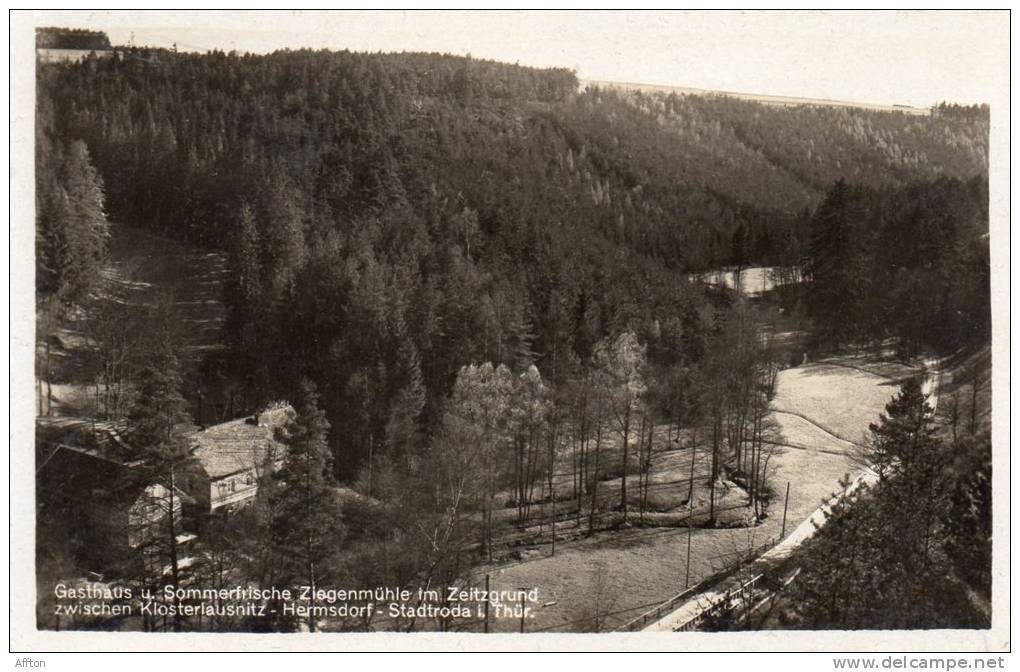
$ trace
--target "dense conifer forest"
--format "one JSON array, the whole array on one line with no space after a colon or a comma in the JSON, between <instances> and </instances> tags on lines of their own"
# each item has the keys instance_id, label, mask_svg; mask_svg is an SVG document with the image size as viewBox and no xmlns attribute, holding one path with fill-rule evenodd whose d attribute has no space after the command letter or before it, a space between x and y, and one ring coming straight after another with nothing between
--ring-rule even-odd
<instances>
[{"instance_id":1,"label":"dense conifer forest","mask_svg":"<svg viewBox=\"0 0 1020 672\"><path fill-rule=\"evenodd\" d=\"M108 218L233 253L237 263L231 306L234 363L266 396L266 380L298 374L306 361L333 374L334 421L348 417L366 388L391 399L401 390L433 401L447 393L459 366L476 360L567 371L550 358L586 357L584 341L678 315L685 304L703 304L698 290L677 281L680 273L739 263L801 264L815 247L820 279L830 258L833 271L880 284L903 300L861 289L854 311L867 311L881 326L919 296L913 289L931 282L963 282L959 272L932 258L987 231L985 183L956 184L983 176L987 158L988 115L943 107L924 117L838 108L777 108L724 97L661 96L578 90L574 74L430 54L381 55L291 51L264 56L123 50L116 57L47 68L40 81L41 180L49 180L48 162L85 151L104 182ZM896 220L875 244L886 258L873 260L881 274L870 273L810 238L810 214L837 180L888 193L894 205L872 219ZM953 311L944 304L933 312L914 305L923 322L909 326L918 340ZM345 430L358 444L383 435L386 417ZM866 246L879 229L861 221L843 235L852 245ZM944 211L955 190L975 204L973 213ZM980 318L989 308L969 296L956 299ZM74 264L47 260L40 265L74 275ZM842 310L842 303L820 299L816 313ZM831 282L832 292L851 292L855 283ZM931 291L932 300L947 300L945 291ZM53 137L78 141L64 149ZM941 201L924 201L929 193L945 194ZM967 265L971 252L951 262ZM938 336L943 344L963 335ZM957 235L967 225L975 235Z\"/></svg>"},{"instance_id":2,"label":"dense conifer forest","mask_svg":"<svg viewBox=\"0 0 1020 672\"><path fill-rule=\"evenodd\" d=\"M180 377L169 339L139 351L161 353L160 382L173 379L192 409L217 386L237 386L237 411L251 412L276 399L291 399L304 416L285 473L316 474L317 498L341 482L382 503L373 515L346 511L344 562L316 546L322 570L364 582L453 581L464 569L460 552L481 536L483 552L490 541L492 498L510 484L523 523L537 482L551 477L559 444L573 431L583 443L613 417L622 441L623 519L627 518L628 460L642 462L656 422L707 428L713 437L712 478L733 464L759 498L760 437L744 448L748 422L760 435L777 368L803 355L762 347L757 330L780 314L808 331L812 353L892 343L904 357L952 353L988 342L990 318L988 251L988 109L939 105L926 116L822 106L773 106L721 96L647 94L579 87L575 73L435 54L284 51L262 56L117 48L110 57L39 66L37 118L37 282L40 308L59 318L89 304L100 280L112 221L230 256L225 347L209 353L196 376ZM797 269L805 281L782 288L768 308L698 280L706 271L752 265ZM444 519L454 505L434 487L471 462L473 490L463 496L480 518ZM245 524L263 535L301 536L306 530L252 516ZM442 548L411 543L421 519L446 532ZM409 545L398 564L377 563L395 538ZM501 433L515 461L496 474ZM599 487L598 454L593 471L578 488ZM174 409L169 425L186 417L175 394ZM151 356L137 379L153 380ZM301 561L277 570L301 575ZM279 507L302 505L282 494Z\"/></svg>"}]
</instances>

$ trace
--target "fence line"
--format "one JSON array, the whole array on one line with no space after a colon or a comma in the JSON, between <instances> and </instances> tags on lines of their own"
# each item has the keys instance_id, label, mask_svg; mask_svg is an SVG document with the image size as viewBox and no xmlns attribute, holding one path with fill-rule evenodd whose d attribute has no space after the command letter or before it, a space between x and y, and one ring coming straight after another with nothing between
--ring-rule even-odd
<instances>
[{"instance_id":1,"label":"fence line","mask_svg":"<svg viewBox=\"0 0 1020 672\"><path fill-rule=\"evenodd\" d=\"M709 586L719 582L736 572L739 568L757 560L760 554L779 541L778 537L761 544L752 550L750 559L737 565L705 578L694 585L678 593L656 607L644 613L623 625L619 630L630 631L642 629L650 623L660 620L680 605L680 601L687 599L701 592ZM719 602L713 603L690 619L674 630L678 631L694 630L710 613L714 613L720 602L727 602L737 590L742 590L755 584L762 578L763 574L759 574L739 588L729 590Z\"/></svg>"}]
</instances>

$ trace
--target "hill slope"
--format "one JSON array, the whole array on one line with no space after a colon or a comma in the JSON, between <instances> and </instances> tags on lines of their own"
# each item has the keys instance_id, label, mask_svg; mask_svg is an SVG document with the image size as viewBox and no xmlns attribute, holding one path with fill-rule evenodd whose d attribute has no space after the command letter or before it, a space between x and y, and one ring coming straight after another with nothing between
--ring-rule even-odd
<instances>
[{"instance_id":1,"label":"hill slope","mask_svg":"<svg viewBox=\"0 0 1020 672\"><path fill-rule=\"evenodd\" d=\"M108 58L39 67L40 157L78 139L73 156L98 168L112 220L229 253L232 271L225 295L229 373L257 400L289 395L303 375L316 378L334 429L335 452L354 466L371 452L375 442L417 419L435 421L460 367L471 362L503 363L518 371L536 362L556 385L591 355L594 343L629 328L662 341L656 358L697 358L725 325L728 298L687 281L684 274L736 261L800 264L806 253L809 214L838 177L886 191L940 176L968 179L986 173L988 110L943 108L926 117L862 109L772 106L726 97L579 89L575 74L434 54L366 54L300 51L261 56L122 50ZM51 189L55 212L60 204L59 189Z\"/></svg>"},{"instance_id":2,"label":"hill slope","mask_svg":"<svg viewBox=\"0 0 1020 672\"><path fill-rule=\"evenodd\" d=\"M928 116L845 107L778 107L726 96L616 90L591 86L579 95L573 74L430 54L375 55L321 52L285 52L266 56L196 55L157 52L52 69L42 81L55 107L55 125L69 137L84 138L108 184L110 209L119 221L143 221L208 244L222 241L230 201L257 193L242 177L264 178L277 170L288 174L295 189L320 220L360 218L405 202L415 208L454 199L478 210L484 231L505 227L514 219L533 219L555 227L582 226L586 233L689 267L705 267L730 260L729 239L740 223L753 230L752 250L758 258L778 255L781 247L770 242L801 210L813 208L837 178L880 188L943 175L965 179L987 172L988 112L938 109Z\"/></svg>"}]
</instances>

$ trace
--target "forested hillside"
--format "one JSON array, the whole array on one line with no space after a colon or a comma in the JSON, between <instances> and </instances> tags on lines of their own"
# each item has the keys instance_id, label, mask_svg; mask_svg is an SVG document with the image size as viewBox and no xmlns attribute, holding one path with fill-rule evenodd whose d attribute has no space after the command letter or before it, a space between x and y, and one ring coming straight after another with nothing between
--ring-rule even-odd
<instances>
[{"instance_id":1,"label":"forested hillside","mask_svg":"<svg viewBox=\"0 0 1020 672\"><path fill-rule=\"evenodd\" d=\"M41 86L59 110L56 131L86 141L108 184L110 214L206 243L218 243L236 228L238 198L254 200L270 186L285 190L312 231L400 207L460 201L479 212L484 232L501 232L531 220L577 222L611 240L659 257L669 265L696 268L729 261L730 236L741 222L761 233L783 227L794 214L814 207L836 179L881 189L940 176L968 179L986 171L988 110L939 106L930 117L826 107L775 108L723 96L659 96L595 90L580 93L573 74L429 54L375 55L321 52L285 52L267 56L203 55L129 51L110 61L96 60L48 73ZM528 201L543 204L541 214L527 210ZM775 250L766 245L754 251L760 258ZM572 203L570 216L552 209Z\"/></svg>"},{"instance_id":2,"label":"forested hillside","mask_svg":"<svg viewBox=\"0 0 1020 672\"><path fill-rule=\"evenodd\" d=\"M376 443L389 443L401 417L430 422L463 364L488 361L521 370L533 361L557 384L589 357L595 342L629 328L648 335L684 315L671 337L696 342L723 324L698 286L683 282L680 272L753 261L798 264L809 254L809 214L837 177L884 190L940 176L967 179L984 174L987 154L988 110L941 107L930 118L832 107L775 108L724 97L656 96L594 90L579 92L574 74L441 55L284 52L263 56L122 50L112 58L41 67L39 86L40 207L60 207L59 187L48 167L61 160L91 160L102 180L110 219L230 252L235 260L230 307L230 358L210 365L244 382L255 398L273 398L294 391L301 376L317 377L332 424L339 471L351 474ZM68 278L67 298L84 295L61 244L41 247L42 290L63 272ZM700 347L679 353L681 359L698 359ZM672 358L683 348L659 347ZM90 246L78 256L95 260Z\"/></svg>"},{"instance_id":3,"label":"forested hillside","mask_svg":"<svg viewBox=\"0 0 1020 672\"><path fill-rule=\"evenodd\" d=\"M261 476L257 504L204 541L203 553L232 555L232 572L248 583L346 580L355 585L456 585L477 562L497 562L505 547L546 533L546 505L551 505L554 554L557 506L570 511L575 533L590 535L653 513L694 517L699 494L707 529L734 523L725 498L740 499L741 524L760 525L777 495L768 466L777 441L770 411L780 371L806 351L862 346L906 356L946 354L988 341L988 109L938 105L929 116L818 106L776 107L728 97L580 90L575 74L443 55L286 51L264 56L118 49L110 57L39 66L37 122L37 273L40 374L52 388L51 349L83 348L74 384L96 397L91 419L124 423L141 459L171 477L188 451L178 429L202 418L208 401L229 396L216 421L258 412L271 402L290 401L298 414L281 436L290 450L280 478ZM205 348L200 366L185 365L182 344L190 328L168 286L143 305L109 299L102 286L112 221L229 257L222 347ZM770 263L804 280L756 300L698 281L705 270ZM684 500L648 491L659 484L653 458L691 448ZM219 281L210 280L192 303L218 303ZM295 622L230 623L222 628L294 628Z\"/></svg>"},{"instance_id":4,"label":"forested hillside","mask_svg":"<svg viewBox=\"0 0 1020 672\"><path fill-rule=\"evenodd\" d=\"M806 306L814 321L816 339L836 348L855 343L879 344L891 336L896 337L899 354L909 357L924 352L952 353L964 346L989 342L991 310L988 232L988 184L984 178L975 178L966 183L944 178L893 190L873 190L837 181L812 218L807 274L810 280Z\"/></svg>"}]
</instances>

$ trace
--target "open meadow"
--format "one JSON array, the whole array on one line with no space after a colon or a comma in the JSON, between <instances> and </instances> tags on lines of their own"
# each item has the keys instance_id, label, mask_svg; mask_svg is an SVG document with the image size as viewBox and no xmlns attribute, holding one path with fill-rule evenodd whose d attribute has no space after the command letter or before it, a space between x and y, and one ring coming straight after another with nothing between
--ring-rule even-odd
<instances>
[{"instance_id":1,"label":"open meadow","mask_svg":"<svg viewBox=\"0 0 1020 672\"><path fill-rule=\"evenodd\" d=\"M539 610L525 625L526 630L589 630L595 616L592 605L603 605L603 629L617 628L684 589L687 576L686 548L691 534L690 586L721 571L756 548L778 541L783 529L783 498L787 482L790 486L786 534L812 514L820 504L838 490L840 479L856 470L855 443L859 443L897 389L888 379L858 369L821 362L784 370L779 374L774 417L781 432L772 462L776 468L771 481L778 494L765 520L755 527L699 528L705 517L709 450L700 447L695 480L695 525L690 531L683 522L670 521L670 526L654 527L656 514L648 514L643 526L636 511L631 512L633 527L595 532L590 538L580 532L573 541L559 542L552 557L548 543L535 548L521 561L479 568L474 576L482 583L489 572L492 589L539 588ZM692 450L662 450L655 455L650 482L670 484L658 492L661 499L673 491L676 504L685 503ZM732 525L749 516L747 493L732 483L719 502L726 513L721 519ZM513 619L496 622L496 630L515 631L521 624ZM618 493L618 478L602 484L607 492ZM685 506L678 506L676 515L686 519ZM574 525L563 524L563 533L574 531Z\"/></svg>"}]
</instances>

